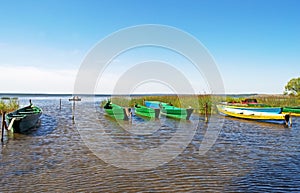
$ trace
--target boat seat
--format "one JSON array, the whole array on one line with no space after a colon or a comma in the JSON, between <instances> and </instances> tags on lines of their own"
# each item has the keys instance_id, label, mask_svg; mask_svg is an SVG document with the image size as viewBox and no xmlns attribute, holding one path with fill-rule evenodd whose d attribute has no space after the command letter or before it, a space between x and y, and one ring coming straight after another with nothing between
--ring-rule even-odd
<instances>
[{"instance_id":1,"label":"boat seat","mask_svg":"<svg viewBox=\"0 0 300 193\"><path fill-rule=\"evenodd\" d=\"M36 112L32 111L23 111L25 112L21 111L23 112L17 112L20 114L32 114Z\"/></svg>"},{"instance_id":2,"label":"boat seat","mask_svg":"<svg viewBox=\"0 0 300 193\"><path fill-rule=\"evenodd\" d=\"M25 115L9 115L12 117L23 117Z\"/></svg>"}]
</instances>

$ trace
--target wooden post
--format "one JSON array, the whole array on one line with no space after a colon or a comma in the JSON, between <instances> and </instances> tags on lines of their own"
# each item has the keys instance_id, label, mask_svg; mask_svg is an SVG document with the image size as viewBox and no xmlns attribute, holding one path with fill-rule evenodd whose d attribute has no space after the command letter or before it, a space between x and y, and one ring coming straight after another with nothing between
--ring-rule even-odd
<instances>
[{"instance_id":1,"label":"wooden post","mask_svg":"<svg viewBox=\"0 0 300 193\"><path fill-rule=\"evenodd\" d=\"M60 109L61 111L62 102L60 98Z\"/></svg>"},{"instance_id":2,"label":"wooden post","mask_svg":"<svg viewBox=\"0 0 300 193\"><path fill-rule=\"evenodd\" d=\"M5 121L5 112L2 112L2 122L1 135L1 142L3 142L4 138L4 129L5 125L4 127Z\"/></svg>"},{"instance_id":3,"label":"wooden post","mask_svg":"<svg viewBox=\"0 0 300 193\"><path fill-rule=\"evenodd\" d=\"M6 120L5 119L6 111L4 114L4 127L7 131L8 130L8 126Z\"/></svg>"},{"instance_id":4,"label":"wooden post","mask_svg":"<svg viewBox=\"0 0 300 193\"><path fill-rule=\"evenodd\" d=\"M74 96L74 97L69 99L69 101L73 101L72 110L72 119L74 122L75 117L74 119L75 107L75 102L77 101L81 101L81 100L78 96Z\"/></svg>"},{"instance_id":5,"label":"wooden post","mask_svg":"<svg viewBox=\"0 0 300 193\"><path fill-rule=\"evenodd\" d=\"M204 106L205 114L205 123L208 123L208 105L209 104L205 103L205 108Z\"/></svg>"},{"instance_id":6,"label":"wooden post","mask_svg":"<svg viewBox=\"0 0 300 193\"><path fill-rule=\"evenodd\" d=\"M289 122L291 128L292 126L292 118L291 113L289 113L290 117L289 115Z\"/></svg>"},{"instance_id":7,"label":"wooden post","mask_svg":"<svg viewBox=\"0 0 300 193\"><path fill-rule=\"evenodd\" d=\"M285 124L286 127L292 127L292 117L290 112L289 114L285 114L284 116Z\"/></svg>"},{"instance_id":8,"label":"wooden post","mask_svg":"<svg viewBox=\"0 0 300 193\"><path fill-rule=\"evenodd\" d=\"M75 106L75 100L73 100L72 114L72 120L74 120Z\"/></svg>"}]
</instances>

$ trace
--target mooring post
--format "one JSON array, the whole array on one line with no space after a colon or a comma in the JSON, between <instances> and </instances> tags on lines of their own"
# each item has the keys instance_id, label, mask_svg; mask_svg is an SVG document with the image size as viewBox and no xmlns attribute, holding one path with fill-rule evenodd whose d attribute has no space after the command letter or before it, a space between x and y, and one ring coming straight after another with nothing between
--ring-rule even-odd
<instances>
[{"instance_id":1,"label":"mooring post","mask_svg":"<svg viewBox=\"0 0 300 193\"><path fill-rule=\"evenodd\" d=\"M81 101L81 99L77 96L75 96L71 98L70 97L69 101L73 101L72 108L72 118L73 122L75 118L74 113L75 115L75 102L77 101Z\"/></svg>"},{"instance_id":2,"label":"mooring post","mask_svg":"<svg viewBox=\"0 0 300 193\"><path fill-rule=\"evenodd\" d=\"M205 110L204 108L205 112L205 123L209 122L208 121L208 105L209 104L205 103L205 108L204 106Z\"/></svg>"},{"instance_id":3,"label":"mooring post","mask_svg":"<svg viewBox=\"0 0 300 193\"><path fill-rule=\"evenodd\" d=\"M62 102L60 98L60 100L60 111L61 109Z\"/></svg>"},{"instance_id":4,"label":"mooring post","mask_svg":"<svg viewBox=\"0 0 300 193\"><path fill-rule=\"evenodd\" d=\"M75 108L75 100L73 100L72 111L72 120L74 120L74 116Z\"/></svg>"},{"instance_id":5,"label":"mooring post","mask_svg":"<svg viewBox=\"0 0 300 193\"><path fill-rule=\"evenodd\" d=\"M4 138L4 131L5 117L5 112L2 112L2 121L1 134L1 142L3 142Z\"/></svg>"}]
</instances>

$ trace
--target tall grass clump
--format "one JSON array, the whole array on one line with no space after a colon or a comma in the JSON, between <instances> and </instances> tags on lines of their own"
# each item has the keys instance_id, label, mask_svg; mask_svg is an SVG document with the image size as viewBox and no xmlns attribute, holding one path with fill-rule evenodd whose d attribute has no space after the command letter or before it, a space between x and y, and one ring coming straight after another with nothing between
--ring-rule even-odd
<instances>
[{"instance_id":1,"label":"tall grass clump","mask_svg":"<svg viewBox=\"0 0 300 193\"><path fill-rule=\"evenodd\" d=\"M164 95L162 96L148 96L136 97L132 98L132 105L134 105L134 103L140 104L144 104L144 101L158 101L172 104L174 106L182 108L194 108L196 114L197 113L201 114L205 114L205 109L207 106L208 110L207 110L209 114L213 114L217 113L216 104L222 100L225 100L221 97L212 95Z\"/></svg>"},{"instance_id":2,"label":"tall grass clump","mask_svg":"<svg viewBox=\"0 0 300 193\"><path fill-rule=\"evenodd\" d=\"M4 112L10 112L15 110L19 108L19 103L17 98L1 98L0 101L0 114L2 114Z\"/></svg>"}]
</instances>

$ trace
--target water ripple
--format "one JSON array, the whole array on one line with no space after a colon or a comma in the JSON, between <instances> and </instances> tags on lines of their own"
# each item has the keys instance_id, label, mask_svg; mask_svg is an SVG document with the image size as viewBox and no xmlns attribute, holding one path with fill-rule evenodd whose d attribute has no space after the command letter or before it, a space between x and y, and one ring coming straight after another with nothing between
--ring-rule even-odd
<instances>
[{"instance_id":1,"label":"water ripple","mask_svg":"<svg viewBox=\"0 0 300 193\"><path fill-rule=\"evenodd\" d=\"M27 134L15 134L13 138L8 139L1 147L0 162L0 177L1 191L6 192L111 192L221 192L300 192L300 137L300 118L294 118L292 128L286 128L280 125L253 122L230 118L226 118L217 140L213 147L204 155L199 155L198 151L207 127L201 120L194 138L185 150L173 160L152 170L140 171L133 171L117 168L106 163L93 154L82 140L72 120L71 105L65 97L61 110L59 108L59 98L51 98L33 99L34 104L42 107L44 111L40 126ZM149 122L136 116L128 126L154 130L151 134L140 133L136 130L124 129L120 128L116 122L107 117L101 109L96 107L97 119L91 117L87 114L82 114L89 121L82 124L97 122L105 125L105 130L117 143L131 148L140 149L154 148L168 141L176 131L177 120L163 118L156 122ZM84 109L85 103L91 103L83 99L79 107ZM192 121L198 118L193 116ZM103 99L99 98L97 104Z\"/></svg>"}]
</instances>

